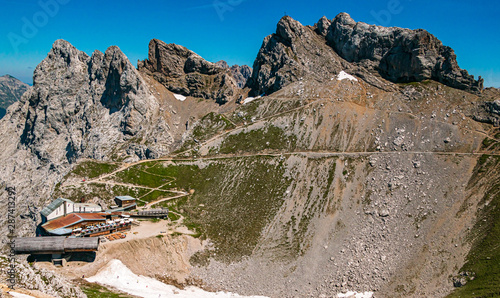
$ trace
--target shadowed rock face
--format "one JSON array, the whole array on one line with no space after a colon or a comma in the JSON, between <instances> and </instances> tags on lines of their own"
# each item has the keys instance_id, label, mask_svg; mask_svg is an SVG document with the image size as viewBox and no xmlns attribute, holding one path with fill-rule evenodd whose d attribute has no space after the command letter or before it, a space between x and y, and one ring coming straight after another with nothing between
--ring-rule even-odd
<instances>
[{"instance_id":1,"label":"shadowed rock face","mask_svg":"<svg viewBox=\"0 0 500 298\"><path fill-rule=\"evenodd\" d=\"M233 65L230 69L233 76L236 80L239 88L243 88L245 86L248 79L251 75L252 74L252 70L249 66L245 65L240 66L238 65Z\"/></svg>"},{"instance_id":2,"label":"shadowed rock face","mask_svg":"<svg viewBox=\"0 0 500 298\"><path fill-rule=\"evenodd\" d=\"M483 92L481 101L475 103L470 113L472 118L477 121L485 123L491 124L496 127L500 127L500 89L494 88L486 88Z\"/></svg>"},{"instance_id":3,"label":"shadowed rock face","mask_svg":"<svg viewBox=\"0 0 500 298\"><path fill-rule=\"evenodd\" d=\"M385 89L387 84L381 82L380 78L396 83L401 82L417 82L430 79L440 82L451 87L477 93L483 89L483 79L474 80L474 77L458 67L454 51L449 47L445 46L435 37L424 30L412 30L393 27L388 28L356 22L346 13L341 13L331 21L323 16L314 27L305 26L287 16L282 18L277 25L276 33L265 38L253 67L254 71L247 85L256 93L272 93L305 75L322 80L337 74L341 70L348 70L372 85Z\"/></svg>"},{"instance_id":4,"label":"shadowed rock face","mask_svg":"<svg viewBox=\"0 0 500 298\"><path fill-rule=\"evenodd\" d=\"M241 83L232 74L227 65L208 62L195 53L182 46L172 44L168 44L156 39L150 40L148 59L138 62L138 70L151 76L172 92L184 95L214 100L218 103L223 104L233 99L238 93Z\"/></svg>"}]
</instances>

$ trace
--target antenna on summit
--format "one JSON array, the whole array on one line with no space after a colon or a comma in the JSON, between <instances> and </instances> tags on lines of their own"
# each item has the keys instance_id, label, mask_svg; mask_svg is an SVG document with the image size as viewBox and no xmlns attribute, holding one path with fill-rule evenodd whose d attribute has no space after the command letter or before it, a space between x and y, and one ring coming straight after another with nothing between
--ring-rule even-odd
<instances>
[{"instance_id":1,"label":"antenna on summit","mask_svg":"<svg viewBox=\"0 0 500 298\"><path fill-rule=\"evenodd\" d=\"M285 10L284 15L284 16L288 16Z\"/></svg>"}]
</instances>

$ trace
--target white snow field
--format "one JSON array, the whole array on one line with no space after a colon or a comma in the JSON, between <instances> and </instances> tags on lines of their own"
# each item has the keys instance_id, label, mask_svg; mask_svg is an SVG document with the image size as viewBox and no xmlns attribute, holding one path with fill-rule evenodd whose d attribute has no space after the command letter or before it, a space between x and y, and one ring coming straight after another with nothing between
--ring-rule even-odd
<instances>
[{"instance_id":1,"label":"white snow field","mask_svg":"<svg viewBox=\"0 0 500 298\"><path fill-rule=\"evenodd\" d=\"M119 260L113 259L105 267L101 268L96 275L85 279L86 280L104 285L111 286L119 290L132 295L147 298L173 297L180 298L208 298L245 297L262 298L265 296L241 296L237 294L226 292L208 292L196 287L190 286L182 290L170 285L165 284L153 278L135 274L129 269Z\"/></svg>"},{"instance_id":2,"label":"white snow field","mask_svg":"<svg viewBox=\"0 0 500 298\"><path fill-rule=\"evenodd\" d=\"M246 104L258 99L259 99L263 96L258 96L256 97L250 97L246 98L243 102L243 104Z\"/></svg>"},{"instance_id":3,"label":"white snow field","mask_svg":"<svg viewBox=\"0 0 500 298\"><path fill-rule=\"evenodd\" d=\"M342 71L338 74L337 79L337 80L341 80L348 79L352 81L359 81L355 77L343 71Z\"/></svg>"},{"instance_id":4,"label":"white snow field","mask_svg":"<svg viewBox=\"0 0 500 298\"><path fill-rule=\"evenodd\" d=\"M173 94L176 99L180 101L184 101L186 98L185 96L178 94Z\"/></svg>"}]
</instances>

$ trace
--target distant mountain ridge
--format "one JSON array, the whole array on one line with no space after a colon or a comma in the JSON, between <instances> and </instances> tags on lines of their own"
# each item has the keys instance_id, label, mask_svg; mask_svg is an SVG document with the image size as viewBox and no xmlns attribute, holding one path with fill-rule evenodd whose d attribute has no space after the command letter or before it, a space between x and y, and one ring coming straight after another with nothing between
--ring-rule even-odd
<instances>
[{"instance_id":1,"label":"distant mountain ridge","mask_svg":"<svg viewBox=\"0 0 500 298\"><path fill-rule=\"evenodd\" d=\"M26 92L29 87L30 86L12 76L8 74L0 77L0 119L5 116L6 110L9 106L15 102L20 100L21 96Z\"/></svg>"}]
</instances>

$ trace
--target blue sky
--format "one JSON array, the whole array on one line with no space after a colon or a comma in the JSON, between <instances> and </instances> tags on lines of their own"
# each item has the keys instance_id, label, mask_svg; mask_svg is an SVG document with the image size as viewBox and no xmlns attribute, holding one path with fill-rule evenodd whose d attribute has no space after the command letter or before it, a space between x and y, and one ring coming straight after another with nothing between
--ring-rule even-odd
<instances>
[{"instance_id":1,"label":"blue sky","mask_svg":"<svg viewBox=\"0 0 500 298\"><path fill-rule=\"evenodd\" d=\"M104 52L111 45L118 45L135 66L137 60L147 58L149 39L157 38L166 42L180 44L196 52L209 61L225 60L230 64L245 64L252 65L264 37L274 32L278 21L285 13L306 25L312 25L324 15L331 19L341 12L347 12L357 21L388 26L396 26L414 29L421 28L426 29L455 50L460 66L476 76L482 75L486 86L500 87L500 40L499 36L500 20L500 1L467 0L395 0L325 1L311 0L305 1L289 0L285 1L243 0L191 0L185 1L151 0L136 1L128 0L117 1L39 0L0 0L2 24L0 28L0 75L8 73L30 84L34 67L45 57L54 41L61 38L67 40L77 48L90 54L96 49Z\"/></svg>"}]
</instances>

